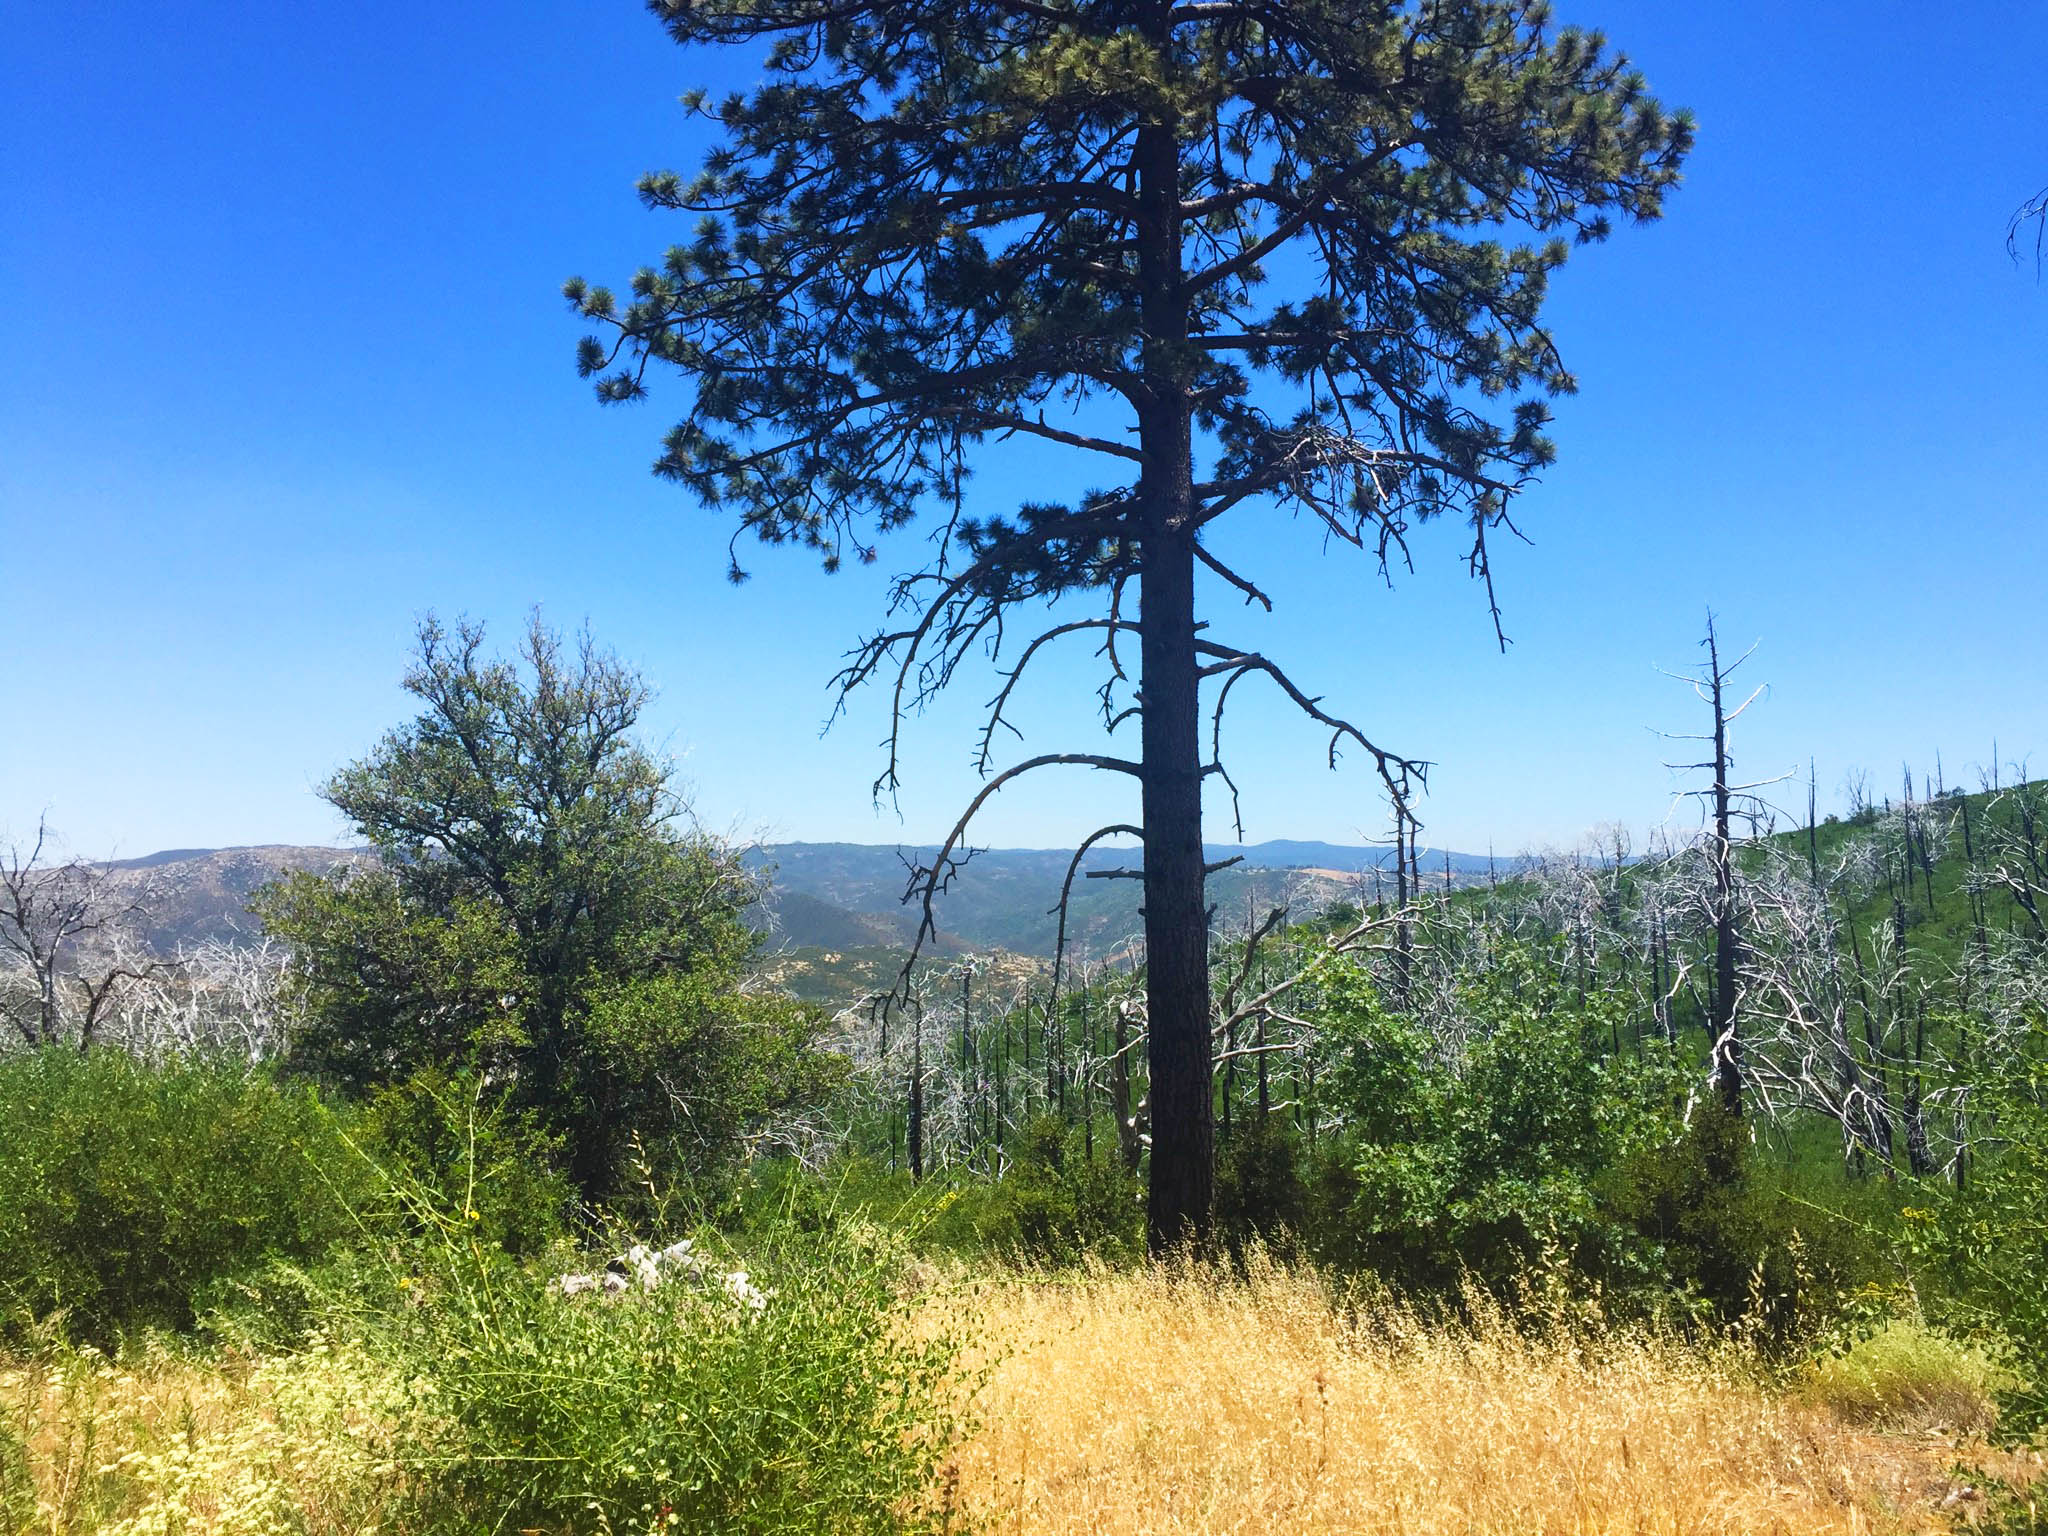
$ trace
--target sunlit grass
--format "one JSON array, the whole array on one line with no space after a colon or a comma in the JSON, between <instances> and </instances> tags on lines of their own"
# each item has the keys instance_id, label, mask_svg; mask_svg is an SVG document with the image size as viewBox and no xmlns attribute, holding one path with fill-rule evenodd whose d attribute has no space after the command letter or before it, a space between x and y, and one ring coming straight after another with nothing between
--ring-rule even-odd
<instances>
[{"instance_id":1,"label":"sunlit grass","mask_svg":"<svg viewBox=\"0 0 2048 1536\"><path fill-rule=\"evenodd\" d=\"M50 1346L0 1367L0 1454L14 1452L13 1485L0 1488L0 1527L11 1536L269 1536L335 1536L376 1531L395 1485L388 1461L395 1383L362 1354L315 1344L302 1353L267 1362L203 1359L147 1348L124 1360Z\"/></svg>"},{"instance_id":2,"label":"sunlit grass","mask_svg":"<svg viewBox=\"0 0 2048 1536\"><path fill-rule=\"evenodd\" d=\"M959 1457L963 1501L992 1529L1101 1535L1180 1532L1795 1533L1942 1530L1957 1459L1993 1453L1900 1421L1885 1435L1815 1399L1776 1392L1741 1346L1709 1352L1653 1331L1560 1324L1531 1333L1482 1308L1474 1326L1432 1328L1394 1307L1347 1315L1315 1276L1264 1265L1239 1284L1196 1271L989 1284L981 1297L989 1336L1008 1345L983 1398L985 1426ZM1990 1417L1980 1375L1974 1388L1974 1423ZM1999 1462L2023 1477L2023 1458Z\"/></svg>"},{"instance_id":3,"label":"sunlit grass","mask_svg":"<svg viewBox=\"0 0 2048 1536\"><path fill-rule=\"evenodd\" d=\"M2010 1384L2009 1374L1982 1348L1935 1330L1917 1319L1898 1319L1843 1353L1816 1360L1799 1372L1794 1394L1801 1400L1832 1409L1841 1418L1873 1424L1944 1427L1966 1432L1987 1432L1994 1422L1993 1393Z\"/></svg>"},{"instance_id":4,"label":"sunlit grass","mask_svg":"<svg viewBox=\"0 0 2048 1536\"><path fill-rule=\"evenodd\" d=\"M1113 1535L1180 1532L1786 1533L1942 1531L1960 1511L1954 1467L1976 1461L2018 1482L2038 1473L2038 1458L1989 1450L1974 1434L1990 1422L1993 1370L1983 1356L1913 1325L1897 1324L1847 1356L1807 1367L1786 1391L1739 1343L1708 1351L1659 1331L1593 1324L1579 1311L1532 1330L1481 1307L1469 1323L1433 1327L1397 1305L1344 1303L1317 1275L1260 1262L1238 1281L1194 1268L1056 1276L986 1275L934 1292L947 1316L969 1307L990 1369L979 1390L980 1428L957 1450L946 1479L956 1529ZM340 1344L259 1360L144 1349L118 1360L52 1345L0 1366L0 1531L7 1536L262 1536L399 1530L405 1390L382 1362Z\"/></svg>"}]
</instances>

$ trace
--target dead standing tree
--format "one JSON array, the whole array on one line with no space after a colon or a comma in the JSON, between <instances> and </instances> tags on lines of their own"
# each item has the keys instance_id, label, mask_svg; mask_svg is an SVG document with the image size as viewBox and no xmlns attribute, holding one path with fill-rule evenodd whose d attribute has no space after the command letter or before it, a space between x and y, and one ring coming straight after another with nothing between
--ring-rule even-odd
<instances>
[{"instance_id":1,"label":"dead standing tree","mask_svg":"<svg viewBox=\"0 0 2048 1536\"><path fill-rule=\"evenodd\" d=\"M1597 35L1552 29L1546 8L1516 0L1362 6L1291 0L657 0L652 7L679 44L768 44L766 81L747 95L684 98L722 137L697 177L646 176L643 201L696 219L695 233L633 279L630 303L576 279L565 292L599 331L579 354L603 401L633 401L663 364L683 375L687 402L656 469L767 542L810 546L828 565L877 559L880 536L935 514L930 561L895 584L897 623L857 648L840 686L885 679L891 720L878 798L897 790L899 725L973 654L997 655L1020 608L1072 595L1099 602L1091 616L1046 625L1016 651L982 733L984 786L912 887L926 910L956 872L974 815L1000 788L1040 768L1078 767L1132 778L1141 806L1152 1141L1148 1234L1155 1249L1207 1233L1213 1169L1209 946L1202 825L1204 783L1229 782L1219 750L1223 707L1238 681L1266 679L1331 736L1369 755L1398 805L1416 788L1420 764L1379 747L1257 650L1216 639L1198 616L1197 577L1269 609L1266 593L1216 552L1224 517L1307 512L1312 528L1387 562L1404 558L1412 524L1448 514L1470 529L1469 567L1492 588L1488 536L1506 525L1510 498L1552 459L1544 397L1573 387L1539 315L1549 273L1613 219L1655 219L1692 138ZM1138 753L1049 752L994 771L992 744L1023 671L1051 643L1073 635L1100 642L1105 725L1137 721ZM965 510L969 451L1017 437L1072 451L1122 480L1069 500Z\"/></svg>"},{"instance_id":2,"label":"dead standing tree","mask_svg":"<svg viewBox=\"0 0 2048 1536\"><path fill-rule=\"evenodd\" d=\"M0 960L23 984L5 1009L24 1043L32 1048L60 1044L69 1036L81 1052L90 1049L124 988L163 972L164 963L141 953L128 939L145 909L143 898L114 880L107 868L75 857L52 863L55 839L42 821L26 851L17 844L0 851Z\"/></svg>"},{"instance_id":3,"label":"dead standing tree","mask_svg":"<svg viewBox=\"0 0 2048 1536\"><path fill-rule=\"evenodd\" d=\"M1700 674L1678 675L1711 710L1713 728L1709 734L1677 734L1676 739L1709 742L1712 756L1703 762L1667 765L1678 771L1704 771L1712 775L1708 786L1682 792L1703 802L1706 833L1702 847L1711 887L1707 905L1713 932L1713 984L1707 1003L1710 1082L1721 1109L1733 1122L1742 1116L1744 1067L1740 1032L1744 934L1735 827L1742 822L1751 835L1772 812L1758 792L1786 776L1750 783L1732 783L1733 759L1729 743L1729 728L1768 687L1761 684L1732 709L1728 705L1728 682L1755 651L1754 645L1728 665L1721 664L1714 618L1709 612L1703 645L1708 659Z\"/></svg>"}]
</instances>

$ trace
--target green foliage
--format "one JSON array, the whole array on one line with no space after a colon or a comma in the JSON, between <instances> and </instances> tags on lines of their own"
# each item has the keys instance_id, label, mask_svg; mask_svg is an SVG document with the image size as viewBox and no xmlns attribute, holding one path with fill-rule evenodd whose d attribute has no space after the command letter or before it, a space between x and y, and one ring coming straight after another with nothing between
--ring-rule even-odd
<instances>
[{"instance_id":1,"label":"green foliage","mask_svg":"<svg viewBox=\"0 0 2048 1536\"><path fill-rule=\"evenodd\" d=\"M1969 1529L1975 1536L2041 1536L2048 1527L2048 1508L2035 1482L2021 1485L1975 1468L1959 1468L1956 1475L1979 1488L1986 1498L1983 1506L1970 1518Z\"/></svg>"},{"instance_id":2,"label":"green foliage","mask_svg":"<svg viewBox=\"0 0 2048 1536\"><path fill-rule=\"evenodd\" d=\"M1840 1416L1880 1424L1931 1421L1957 1431L1980 1431L1989 1427L1994 1394L2009 1386L2008 1377L1991 1355L1971 1342L1934 1329L1917 1317L1893 1318L1846 1349L1826 1354L1808 1363L1795 1377L1794 1390L1802 1400L1825 1406Z\"/></svg>"},{"instance_id":3,"label":"green foliage","mask_svg":"<svg viewBox=\"0 0 2048 1536\"><path fill-rule=\"evenodd\" d=\"M1306 1154L1299 1137L1284 1117L1251 1115L1236 1123L1218 1151L1214 1216L1219 1233L1238 1250L1251 1241L1271 1248L1290 1246L1310 1218L1310 1197L1303 1171Z\"/></svg>"},{"instance_id":4,"label":"green foliage","mask_svg":"<svg viewBox=\"0 0 2048 1536\"><path fill-rule=\"evenodd\" d=\"M718 1285L671 1278L652 1291L566 1296L465 1232L459 1212L446 1212L439 1229L410 1250L402 1301L362 1316L366 1337L416 1385L415 1504L407 1529L429 1532L540 1529L556 1532L888 1532L937 1528L936 1469L962 1429L954 1390L956 1341L943 1329L910 1326L916 1300L901 1282L901 1252L874 1228L851 1220L782 1221L754 1231L745 1269L769 1299L757 1313Z\"/></svg>"},{"instance_id":5,"label":"green foliage","mask_svg":"<svg viewBox=\"0 0 2048 1536\"><path fill-rule=\"evenodd\" d=\"M1605 1189L1613 1219L1631 1229L1642 1244L1637 1262L1648 1275L1722 1322L1751 1319L1782 1347L1803 1347L1827 1330L1866 1312L1889 1312L1901 1285L1890 1210L1882 1190L1856 1186L1834 1165L1806 1173L1765 1156L1753 1142L1749 1125L1702 1101L1681 1137L1641 1147L1619 1165Z\"/></svg>"},{"instance_id":6,"label":"green foliage","mask_svg":"<svg viewBox=\"0 0 2048 1536\"><path fill-rule=\"evenodd\" d=\"M987 1187L972 1220L983 1245L1005 1254L1058 1263L1094 1256L1117 1262L1135 1258L1142 1250L1142 1198L1139 1186L1105 1146L1090 1159L1081 1132L1050 1116L1037 1117L1023 1129L1004 1177Z\"/></svg>"},{"instance_id":7,"label":"green foliage","mask_svg":"<svg viewBox=\"0 0 2048 1536\"><path fill-rule=\"evenodd\" d=\"M756 892L732 851L683 828L665 770L632 737L648 693L640 679L583 636L574 655L535 619L516 663L485 658L480 627L424 624L406 686L426 708L324 789L377 855L376 866L294 878L266 891L256 905L269 930L292 943L305 1025L295 1043L295 1064L355 1093L403 1082L417 1072L479 1074L559 1145L578 1191L593 1203L619 1193L633 1134L695 1169L733 1155L760 1116L825 1083L825 1073L804 1059L818 1026L814 1014L736 995L754 940L739 917Z\"/></svg>"},{"instance_id":8,"label":"green foliage","mask_svg":"<svg viewBox=\"0 0 2048 1536\"><path fill-rule=\"evenodd\" d=\"M1460 1057L1445 1056L1415 1021L1388 1011L1362 974L1336 980L1323 1022L1328 1054L1325 1105L1340 1112L1347 1127L1320 1182L1323 1203L1341 1206L1318 1241L1328 1254L1416 1286L1448 1288L1466 1274L1508 1288L1531 1269L1563 1260L1587 1272L1611 1271L1625 1261L1616 1248L1622 1238L1602 1206L1600 1182L1608 1169L1675 1132L1676 1065L1657 1050L1634 1056L1612 1054L1616 1004L1601 995L1575 999L1558 974L1527 949L1510 948L1466 985L1457 1003L1474 1036Z\"/></svg>"},{"instance_id":9,"label":"green foliage","mask_svg":"<svg viewBox=\"0 0 2048 1536\"><path fill-rule=\"evenodd\" d=\"M297 967L290 978L305 1021L292 1043L294 1066L349 1093L362 1093L403 1080L421 1067L450 1072L514 1056L530 1043L521 1007L525 980L512 927L490 901L462 892L442 904L420 899L391 869L342 867L325 877L298 871L260 892L254 906L269 932L292 944Z\"/></svg>"},{"instance_id":10,"label":"green foliage","mask_svg":"<svg viewBox=\"0 0 2048 1536\"><path fill-rule=\"evenodd\" d=\"M28 1460L27 1448L11 1424L0 1422L0 1530L11 1533L32 1531L39 1512L37 1494Z\"/></svg>"},{"instance_id":11,"label":"green foliage","mask_svg":"<svg viewBox=\"0 0 2048 1536\"><path fill-rule=\"evenodd\" d=\"M1214 477L1352 526L1384 502L1490 521L1506 487L1550 461L1541 396L1573 387L1538 320L1549 274L1619 216L1655 219L1692 139L1690 120L1665 112L1604 42L1515 3L1438 12L1289 2L1256 27L1219 15L990 4L874 3L838 7L828 21L790 5L701 0L656 7L678 42L769 45L766 79L749 95L685 98L722 136L698 177L653 173L639 187L650 207L691 216L692 234L633 276L630 302L575 278L564 289L577 312L610 334L581 343L577 366L607 403L640 398L652 363L682 373L691 399L656 468L766 541L808 544L833 568L959 485L963 447L1026 424L1050 389L1195 413L1218 444ZM959 526L958 539L989 574L973 594L996 603L1119 580L1133 568L1144 499L1097 493L1075 508L1037 504ZM1372 421L1387 431L1370 482L1355 475ZM1349 412L1308 386L1326 377ZM1139 455L1163 452L1149 425ZM1237 338L1201 351L1189 337ZM1515 399L1490 420L1485 401Z\"/></svg>"},{"instance_id":12,"label":"green foliage","mask_svg":"<svg viewBox=\"0 0 2048 1536\"><path fill-rule=\"evenodd\" d=\"M104 1342L137 1327L188 1328L226 1285L275 1258L313 1260L353 1230L349 1205L363 1194L359 1169L334 1116L308 1091L288 1089L243 1063L190 1058L154 1067L117 1052L50 1049L0 1058L0 1320L14 1327L61 1310L73 1334Z\"/></svg>"},{"instance_id":13,"label":"green foliage","mask_svg":"<svg viewBox=\"0 0 2048 1536\"><path fill-rule=\"evenodd\" d=\"M730 1170L754 1133L786 1112L829 1100L846 1078L846 1059L817 1048L828 1018L822 1009L767 993L740 993L726 973L675 973L591 986L563 1087L578 1102L592 1106L591 1122L578 1133L599 1142L598 1157L609 1167L624 1168L635 1149L656 1159L651 1171L668 1179L709 1181Z\"/></svg>"},{"instance_id":14,"label":"green foliage","mask_svg":"<svg viewBox=\"0 0 2048 1536\"><path fill-rule=\"evenodd\" d=\"M2048 1018L2034 1017L2024 1049L2007 1059L2005 1069L1979 1088L1979 1110L1989 1116L1998 1140L1976 1163L1964 1189L1928 1189L1927 1204L1908 1210L1906 1228L1913 1248L1949 1287L1948 1316L1998 1342L2019 1378L2007 1395L2005 1424L2020 1432L2048 1425L2048 1253Z\"/></svg>"},{"instance_id":15,"label":"green foliage","mask_svg":"<svg viewBox=\"0 0 2048 1536\"><path fill-rule=\"evenodd\" d=\"M462 1211L478 1241L515 1257L535 1257L565 1233L574 1193L558 1171L558 1147L530 1113L510 1109L472 1077L425 1066L403 1081L375 1091L354 1123L360 1156L379 1170L399 1170L433 1195L435 1208Z\"/></svg>"}]
</instances>

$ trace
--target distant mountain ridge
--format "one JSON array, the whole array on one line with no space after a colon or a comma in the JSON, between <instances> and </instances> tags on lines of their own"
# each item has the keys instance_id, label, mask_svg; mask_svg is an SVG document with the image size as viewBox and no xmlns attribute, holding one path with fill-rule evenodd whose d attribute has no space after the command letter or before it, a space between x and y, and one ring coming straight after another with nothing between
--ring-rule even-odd
<instances>
[{"instance_id":1,"label":"distant mountain ridge","mask_svg":"<svg viewBox=\"0 0 2048 1536\"><path fill-rule=\"evenodd\" d=\"M931 858L936 848L845 843L791 843L751 847L744 858L770 878L768 893L750 916L776 949L902 949L917 932L919 910L902 902L912 861ZM145 939L162 952L214 940L250 940L260 932L246 905L261 885L299 869L323 875L342 863L370 857L364 850L300 845L261 845L218 849L168 849L104 866L150 906ZM934 903L941 934L933 947L941 954L996 947L1024 955L1050 955L1056 940L1058 895L1074 855L1068 849L990 849L974 851L950 889ZM1383 884L1392 866L1391 848L1285 840L1249 845L1211 844L1209 862L1241 859L1209 880L1219 924L1239 924L1250 911L1280 902L1308 910L1342 899L1372 898L1375 873ZM1133 865L1137 849L1097 846L1085 857L1072 887L1068 924L1070 944L1099 950L1118 945L1140 931L1140 885L1135 880L1089 879L1088 873ZM1487 857L1423 849L1420 858L1426 883L1442 881L1447 859L1453 883L1463 883L1490 870Z\"/></svg>"},{"instance_id":2,"label":"distant mountain ridge","mask_svg":"<svg viewBox=\"0 0 2048 1536\"><path fill-rule=\"evenodd\" d=\"M980 849L972 853L951 886L934 904L943 940L955 947L997 947L1023 954L1050 955L1058 938L1057 902L1074 855L1071 849ZM1211 864L1240 860L1210 878L1210 894L1221 924L1239 923L1252 905L1288 904L1318 909L1346 896L1371 898L1374 878L1391 883L1392 848L1288 840L1249 845L1209 844L1205 854ZM775 909L793 892L897 926L906 944L916 928L918 908L902 903L912 863L935 856L935 846L834 843L790 843L750 849L748 859L771 877L768 907ZM1136 848L1097 845L1084 857L1070 893L1068 941L1097 949L1127 940L1141 929L1139 882L1088 878L1090 873L1135 866ZM1452 852L1447 856L1454 885L1485 875L1493 862L1486 857ZM1441 882L1447 857L1441 849L1421 851L1425 882ZM802 924L791 911L786 927L789 942L801 943Z\"/></svg>"},{"instance_id":3,"label":"distant mountain ridge","mask_svg":"<svg viewBox=\"0 0 2048 1536\"><path fill-rule=\"evenodd\" d=\"M144 941L160 954L215 941L252 941L260 936L260 926L246 908L255 891L289 873L303 871L324 875L339 865L368 858L363 850L300 845L261 845L235 848L165 850L137 858L112 861L103 866L126 893L145 903Z\"/></svg>"}]
</instances>

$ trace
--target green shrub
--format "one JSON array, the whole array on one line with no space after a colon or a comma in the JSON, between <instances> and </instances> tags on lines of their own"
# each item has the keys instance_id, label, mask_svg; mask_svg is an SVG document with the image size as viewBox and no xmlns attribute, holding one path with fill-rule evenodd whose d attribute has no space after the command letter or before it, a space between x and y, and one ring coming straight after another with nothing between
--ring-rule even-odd
<instances>
[{"instance_id":1,"label":"green shrub","mask_svg":"<svg viewBox=\"0 0 2048 1536\"><path fill-rule=\"evenodd\" d=\"M1720 1322L1750 1321L1780 1348L1808 1348L1848 1317L1873 1313L1872 1324L1887 1314L1901 1280L1891 1233L1895 1225L1888 1200L1875 1186L1855 1187L1833 1166L1803 1174L1759 1151L1746 1122L1701 1104L1682 1136L1642 1146L1620 1164L1602 1188L1605 1205L1637 1239L1636 1265Z\"/></svg>"},{"instance_id":2,"label":"green shrub","mask_svg":"<svg viewBox=\"0 0 2048 1536\"><path fill-rule=\"evenodd\" d=\"M1236 1248L1253 1241L1264 1244L1290 1243L1310 1217L1309 1193L1303 1172L1305 1155L1301 1140L1284 1118L1276 1115L1247 1118L1235 1126L1218 1151L1213 1209L1217 1230Z\"/></svg>"},{"instance_id":3,"label":"green shrub","mask_svg":"<svg viewBox=\"0 0 2048 1536\"><path fill-rule=\"evenodd\" d=\"M533 1257L564 1235L575 1192L561 1171L559 1141L545 1134L532 1114L516 1111L486 1093L474 1076L424 1067L402 1082L375 1092L355 1122L358 1143L368 1161L407 1175L431 1194L435 1208L462 1211L481 1240L518 1257Z\"/></svg>"},{"instance_id":4,"label":"green shrub","mask_svg":"<svg viewBox=\"0 0 2048 1536\"><path fill-rule=\"evenodd\" d=\"M1081 1133L1051 1117L1039 1117L1026 1126L1015 1144L1013 1159L1001 1179L981 1188L973 1225L983 1244L1007 1255L1061 1264L1093 1256L1119 1263L1143 1252L1141 1188L1105 1147L1090 1159Z\"/></svg>"},{"instance_id":5,"label":"green shrub","mask_svg":"<svg viewBox=\"0 0 2048 1536\"><path fill-rule=\"evenodd\" d=\"M187 1329L228 1280L251 1272L274 1256L308 1261L352 1228L349 1206L362 1178L334 1116L307 1090L292 1091L243 1063L194 1059L153 1066L111 1050L86 1055L56 1048L0 1058L0 1301L12 1329L61 1311L72 1334L105 1342L136 1326Z\"/></svg>"},{"instance_id":6,"label":"green shrub","mask_svg":"<svg viewBox=\"0 0 2048 1536\"><path fill-rule=\"evenodd\" d=\"M2048 1499L2044 1499L2037 1483L2021 1485L1978 1468L1959 1467L1954 1475L1978 1487L1985 1501L1974 1514L1967 1528L1975 1536L2041 1536L2048 1531Z\"/></svg>"},{"instance_id":7,"label":"green shrub","mask_svg":"<svg viewBox=\"0 0 2048 1536\"><path fill-rule=\"evenodd\" d=\"M2021 1046L1996 1067L1979 1089L1972 1108L1996 1131L1997 1140L1976 1159L1965 1189L1924 1185L1905 1224L1910 1244L1944 1288L1943 1319L1993 1341L2016 1374L2003 1400L2003 1427L2022 1433L2048 1428L2048 1232L2048 1018L2035 1017Z\"/></svg>"},{"instance_id":8,"label":"green shrub","mask_svg":"<svg viewBox=\"0 0 2048 1536\"><path fill-rule=\"evenodd\" d=\"M451 1213L437 1235L409 1250L416 1267L397 1289L415 1298L363 1318L379 1357L399 1362L417 1390L411 1530L437 1532L542 1529L552 1532L888 1532L937 1526L937 1469L960 1431L954 1342L901 1283L900 1249L874 1227L849 1221L791 1222L757 1234L743 1267L767 1298L759 1312L731 1296L714 1273L701 1286L674 1272L653 1291L569 1295L468 1234Z\"/></svg>"},{"instance_id":9,"label":"green shrub","mask_svg":"<svg viewBox=\"0 0 2048 1536\"><path fill-rule=\"evenodd\" d=\"M1621 1056L1609 1049L1618 1032L1618 1003L1606 996L1575 997L1556 969L1522 946L1506 946L1460 990L1459 1005L1473 1032L1463 1052L1448 1053L1416 1021L1385 1006L1363 973L1337 976L1328 987L1319 1104L1343 1126L1308 1181L1312 1247L1324 1260L1369 1270L1406 1288L1452 1293L1471 1278L1507 1296L1533 1271L1565 1264L1585 1275L1627 1272L1629 1233L1602 1204L1600 1185L1609 1168L1676 1132L1672 1106L1677 1066L1660 1046Z\"/></svg>"}]
</instances>

